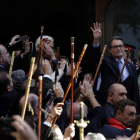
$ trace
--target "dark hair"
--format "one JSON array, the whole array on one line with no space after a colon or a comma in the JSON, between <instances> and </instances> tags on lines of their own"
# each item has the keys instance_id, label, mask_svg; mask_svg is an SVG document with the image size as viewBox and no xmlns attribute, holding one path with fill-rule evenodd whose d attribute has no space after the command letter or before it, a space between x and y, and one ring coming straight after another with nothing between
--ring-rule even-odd
<instances>
[{"instance_id":1,"label":"dark hair","mask_svg":"<svg viewBox=\"0 0 140 140\"><path fill-rule=\"evenodd\" d=\"M24 120L30 125L33 130L35 129L35 123L32 117L29 117L25 116Z\"/></svg>"},{"instance_id":2,"label":"dark hair","mask_svg":"<svg viewBox=\"0 0 140 140\"><path fill-rule=\"evenodd\" d=\"M108 88L107 93L109 97L109 93L112 93L113 95L115 88L115 87L116 86L112 85Z\"/></svg>"},{"instance_id":3,"label":"dark hair","mask_svg":"<svg viewBox=\"0 0 140 140\"><path fill-rule=\"evenodd\" d=\"M10 79L8 77L8 73L4 71L0 71L0 94L2 94L6 92L7 92L7 86L10 85Z\"/></svg>"},{"instance_id":4,"label":"dark hair","mask_svg":"<svg viewBox=\"0 0 140 140\"><path fill-rule=\"evenodd\" d=\"M111 45L112 41L115 40L121 40L123 42L123 46L125 46L124 42L122 38L118 36L115 36L111 38L109 42L109 48L110 50L112 46Z\"/></svg>"},{"instance_id":5,"label":"dark hair","mask_svg":"<svg viewBox=\"0 0 140 140\"><path fill-rule=\"evenodd\" d=\"M124 112L126 106L128 105L136 107L136 103L129 99L123 99L119 101L118 102L115 107L115 109L114 116L115 116L117 111L120 110L122 112Z\"/></svg>"}]
</instances>

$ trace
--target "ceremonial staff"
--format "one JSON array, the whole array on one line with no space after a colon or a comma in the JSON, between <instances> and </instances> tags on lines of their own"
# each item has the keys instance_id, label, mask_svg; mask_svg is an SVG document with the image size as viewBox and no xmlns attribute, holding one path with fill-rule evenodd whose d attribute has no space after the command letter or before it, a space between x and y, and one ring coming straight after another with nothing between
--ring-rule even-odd
<instances>
[{"instance_id":1,"label":"ceremonial staff","mask_svg":"<svg viewBox=\"0 0 140 140\"><path fill-rule=\"evenodd\" d=\"M76 67L74 71L73 78L73 80L76 74L78 69L83 57L87 47L87 44L85 44L82 51L78 61ZM71 86L71 81L70 81L66 90L65 94L63 98L62 102L63 104L66 98L68 93ZM58 117L58 116L54 119L51 129L53 129L53 127Z\"/></svg>"},{"instance_id":2,"label":"ceremonial staff","mask_svg":"<svg viewBox=\"0 0 140 140\"><path fill-rule=\"evenodd\" d=\"M90 122L88 121L84 121L84 108L83 107L84 103L82 102L80 102L80 121L74 120L74 124L75 122L76 124L79 128L79 134L80 140L84 140L84 128L86 128L88 123Z\"/></svg>"},{"instance_id":3,"label":"ceremonial staff","mask_svg":"<svg viewBox=\"0 0 140 140\"><path fill-rule=\"evenodd\" d=\"M59 54L59 47L57 47L57 56L56 61L55 74L55 84L57 82L58 70L58 66Z\"/></svg>"},{"instance_id":4,"label":"ceremonial staff","mask_svg":"<svg viewBox=\"0 0 140 140\"><path fill-rule=\"evenodd\" d=\"M92 87L93 87L97 76L100 68L100 66L102 62L102 60L104 56L106 49L107 45L105 45L100 59L96 72L93 80Z\"/></svg>"},{"instance_id":5,"label":"ceremonial staff","mask_svg":"<svg viewBox=\"0 0 140 140\"><path fill-rule=\"evenodd\" d=\"M137 136L139 132L140 128L140 121L139 119L139 123L137 127L136 133L134 139L135 140L137 140Z\"/></svg>"},{"instance_id":6,"label":"ceremonial staff","mask_svg":"<svg viewBox=\"0 0 140 140\"><path fill-rule=\"evenodd\" d=\"M11 76L12 70L14 61L15 55L15 50L14 52L13 50L12 55L10 66L9 72L10 78Z\"/></svg>"},{"instance_id":7,"label":"ceremonial staff","mask_svg":"<svg viewBox=\"0 0 140 140\"><path fill-rule=\"evenodd\" d=\"M24 121L24 119L25 114L27 103L28 97L30 90L30 86L32 78L34 66L35 61L35 57L32 57L30 67L28 79L25 93L25 97L24 104L22 110L21 116Z\"/></svg>"},{"instance_id":8,"label":"ceremonial staff","mask_svg":"<svg viewBox=\"0 0 140 140\"><path fill-rule=\"evenodd\" d=\"M71 121L69 122L73 123L73 95L74 85L74 81L73 77L74 73L74 37L71 37Z\"/></svg>"},{"instance_id":9,"label":"ceremonial staff","mask_svg":"<svg viewBox=\"0 0 140 140\"><path fill-rule=\"evenodd\" d=\"M42 78L43 80L42 76L39 76L38 80L39 78L39 107L38 120L38 140L41 140L41 119L42 105Z\"/></svg>"},{"instance_id":10,"label":"ceremonial staff","mask_svg":"<svg viewBox=\"0 0 140 140\"><path fill-rule=\"evenodd\" d=\"M35 86L35 88L37 84L37 80L39 71L39 63L41 63L42 55L43 51L42 44L42 38L43 34L44 26L41 26L41 29L40 42L38 54L37 61L37 68L36 73Z\"/></svg>"},{"instance_id":11,"label":"ceremonial staff","mask_svg":"<svg viewBox=\"0 0 140 140\"><path fill-rule=\"evenodd\" d=\"M130 53L130 49L131 51L130 47L127 53L127 56L124 63L123 67L119 76L117 84L118 83L119 83L121 79L122 74L125 66Z\"/></svg>"}]
</instances>

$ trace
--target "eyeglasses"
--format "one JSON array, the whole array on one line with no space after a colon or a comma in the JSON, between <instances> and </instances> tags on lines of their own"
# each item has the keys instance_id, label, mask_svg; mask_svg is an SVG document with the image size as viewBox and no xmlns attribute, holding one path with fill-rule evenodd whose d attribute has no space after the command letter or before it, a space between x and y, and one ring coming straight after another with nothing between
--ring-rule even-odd
<instances>
[{"instance_id":1,"label":"eyeglasses","mask_svg":"<svg viewBox=\"0 0 140 140\"><path fill-rule=\"evenodd\" d=\"M117 45L110 47L114 49L114 50L118 49L118 46L121 50L124 46L122 45Z\"/></svg>"},{"instance_id":2,"label":"eyeglasses","mask_svg":"<svg viewBox=\"0 0 140 140\"><path fill-rule=\"evenodd\" d=\"M9 54L8 50L6 53L1 53L4 54Z\"/></svg>"}]
</instances>

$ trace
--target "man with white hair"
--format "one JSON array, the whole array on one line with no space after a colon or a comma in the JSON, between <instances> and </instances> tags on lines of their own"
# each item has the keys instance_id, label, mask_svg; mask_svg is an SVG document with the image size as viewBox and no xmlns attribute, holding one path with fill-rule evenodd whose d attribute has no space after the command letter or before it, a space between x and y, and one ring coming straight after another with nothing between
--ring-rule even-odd
<instances>
[{"instance_id":1,"label":"man with white hair","mask_svg":"<svg viewBox=\"0 0 140 140\"><path fill-rule=\"evenodd\" d=\"M43 35L42 38L42 42L46 43L47 44L52 48L54 47L54 41L53 37L47 35ZM39 49L40 40L40 36L36 39L35 48L36 46L36 51L40 50Z\"/></svg>"}]
</instances>

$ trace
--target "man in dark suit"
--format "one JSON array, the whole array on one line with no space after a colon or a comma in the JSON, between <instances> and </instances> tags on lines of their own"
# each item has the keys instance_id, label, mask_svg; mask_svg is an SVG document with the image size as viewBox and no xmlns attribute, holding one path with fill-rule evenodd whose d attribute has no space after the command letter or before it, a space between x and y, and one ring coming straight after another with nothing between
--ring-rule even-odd
<instances>
[{"instance_id":1,"label":"man in dark suit","mask_svg":"<svg viewBox=\"0 0 140 140\"><path fill-rule=\"evenodd\" d=\"M101 78L102 80L99 91L106 94L107 90L112 84L117 83L119 76L125 61L123 57L124 51L124 43L122 38L118 36L116 36L112 38L109 43L109 50L111 54L111 56L110 57L105 55L100 69L101 73ZM138 84L137 80L136 69L135 65L127 61L122 74L121 78L120 83L126 87L128 93L127 96L130 99L135 101L137 105L137 112L139 112L138 105L139 107L139 95ZM98 25L97 21L95 24L94 22L94 30L91 26L91 29L93 33L94 38L93 47L93 56L94 56L97 63L97 65L99 61L101 56L100 43L101 33L101 29L100 22Z\"/></svg>"}]
</instances>

